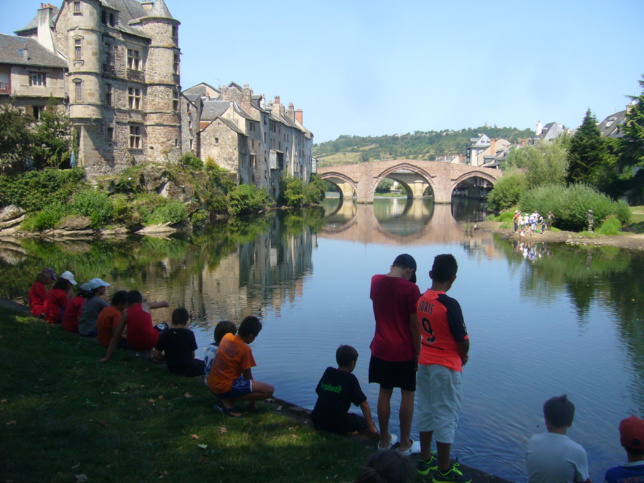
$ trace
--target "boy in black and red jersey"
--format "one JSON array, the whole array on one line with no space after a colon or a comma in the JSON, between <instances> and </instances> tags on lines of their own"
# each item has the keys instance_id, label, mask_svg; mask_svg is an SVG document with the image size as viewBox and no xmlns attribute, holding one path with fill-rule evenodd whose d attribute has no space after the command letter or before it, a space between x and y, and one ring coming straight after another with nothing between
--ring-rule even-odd
<instances>
[{"instance_id":1,"label":"boy in black and red jersey","mask_svg":"<svg viewBox=\"0 0 644 483\"><path fill-rule=\"evenodd\" d=\"M450 462L450 454L462 402L461 379L462 368L468 360L469 340L460 305L456 300L446 295L456 278L457 262L451 253L436 256L432 269L429 273L433 285L419 298L417 314L421 333L421 348L417 381L417 386L421 451L417 472L422 475L426 475L434 469L433 483L452 482L470 483L470 478L464 475L458 464ZM431 442L434 436L436 440L437 458L430 453Z\"/></svg>"}]
</instances>

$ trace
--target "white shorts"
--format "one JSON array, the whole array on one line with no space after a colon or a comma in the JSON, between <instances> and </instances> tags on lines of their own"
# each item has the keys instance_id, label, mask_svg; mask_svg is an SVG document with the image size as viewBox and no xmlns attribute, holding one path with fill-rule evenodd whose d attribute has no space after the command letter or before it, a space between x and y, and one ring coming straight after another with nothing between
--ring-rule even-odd
<instances>
[{"instance_id":1,"label":"white shorts","mask_svg":"<svg viewBox=\"0 0 644 483\"><path fill-rule=\"evenodd\" d=\"M433 432L433 438L439 442L449 444L453 443L462 403L461 372L451 370L441 365L419 365L417 377L417 386L416 391L419 420L417 429L421 432Z\"/></svg>"}]
</instances>

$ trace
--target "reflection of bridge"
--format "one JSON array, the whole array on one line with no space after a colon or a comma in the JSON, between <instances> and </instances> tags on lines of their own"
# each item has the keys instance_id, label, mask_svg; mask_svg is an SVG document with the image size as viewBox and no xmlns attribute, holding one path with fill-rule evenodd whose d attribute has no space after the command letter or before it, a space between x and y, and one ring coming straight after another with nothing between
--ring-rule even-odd
<instances>
[{"instance_id":1,"label":"reflection of bridge","mask_svg":"<svg viewBox=\"0 0 644 483\"><path fill-rule=\"evenodd\" d=\"M382 223L376 216L373 204L356 205L350 200L344 202L331 214L327 218L327 224L318 234L318 238L348 240L366 244L372 243L401 245L438 244L451 244L451 243L477 240L486 244L490 242L491 238L490 234L478 231L468 231L453 218L451 206L444 205L433 205L433 212L429 212L424 204L419 201L413 201L409 211L405 212L403 219L415 219L421 227L412 234L401 235L392 232L387 225L391 222Z\"/></svg>"},{"instance_id":2,"label":"reflection of bridge","mask_svg":"<svg viewBox=\"0 0 644 483\"><path fill-rule=\"evenodd\" d=\"M472 183L477 177L493 184L503 175L499 169L475 167L468 165L438 162L434 161L408 160L397 160L373 162L318 168L318 173L322 178L335 184L340 188L344 199L351 199L356 192L358 203L373 203L375 189L384 178L390 178L402 183L414 199L420 199L428 186L432 188L435 203L450 203L453 190L461 183Z\"/></svg>"}]
</instances>

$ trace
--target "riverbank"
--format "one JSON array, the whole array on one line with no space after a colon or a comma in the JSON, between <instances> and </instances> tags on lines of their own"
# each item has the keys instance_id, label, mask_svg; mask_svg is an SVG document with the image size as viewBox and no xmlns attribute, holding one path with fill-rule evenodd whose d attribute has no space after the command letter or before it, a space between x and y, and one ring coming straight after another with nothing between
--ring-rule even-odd
<instances>
[{"instance_id":1,"label":"riverbank","mask_svg":"<svg viewBox=\"0 0 644 483\"><path fill-rule=\"evenodd\" d=\"M522 237L511 228L501 228L502 223L493 221L484 221L477 223L477 228L489 232L501 234L506 239L528 242L564 243L573 245L594 246L611 246L633 250L644 250L644 234L626 233L612 236L598 235L591 237L584 236L580 233L565 231L547 231L543 234L539 234L529 235Z\"/></svg>"},{"instance_id":2,"label":"riverbank","mask_svg":"<svg viewBox=\"0 0 644 483\"><path fill-rule=\"evenodd\" d=\"M352 481L376 446L376 441L365 435L345 437L315 431L309 426L307 411L277 399L261 404L257 413L246 413L238 420L224 416L213 408L216 400L205 388L201 378L181 378L129 351L118 352L110 363L98 363L105 350L94 342L46 324L25 314L25 308L0 298L0 366L4 375L0 393L0 467L5 481L71 481L128 479L134 481L303 481ZM469 468L475 482L501 482L505 480ZM415 466L416 458L411 457L410 464ZM412 481L424 481L419 476Z\"/></svg>"}]
</instances>

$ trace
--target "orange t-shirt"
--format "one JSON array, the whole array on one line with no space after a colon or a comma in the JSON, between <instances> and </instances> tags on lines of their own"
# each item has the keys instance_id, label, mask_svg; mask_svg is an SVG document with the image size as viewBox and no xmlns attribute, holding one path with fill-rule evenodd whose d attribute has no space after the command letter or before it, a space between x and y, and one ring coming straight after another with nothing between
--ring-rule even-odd
<instances>
[{"instance_id":1,"label":"orange t-shirt","mask_svg":"<svg viewBox=\"0 0 644 483\"><path fill-rule=\"evenodd\" d=\"M207 381L209 389L216 394L223 394L231 390L233 381L241 376L244 370L250 369L256 365L250 346L240 337L229 333L225 335L220 344Z\"/></svg>"},{"instance_id":2,"label":"orange t-shirt","mask_svg":"<svg viewBox=\"0 0 644 483\"><path fill-rule=\"evenodd\" d=\"M113 335L114 330L119 324L121 317L121 312L112 305L109 305L102 310L98 316L96 327L98 333L97 336L98 342L103 346L108 347Z\"/></svg>"}]
</instances>

